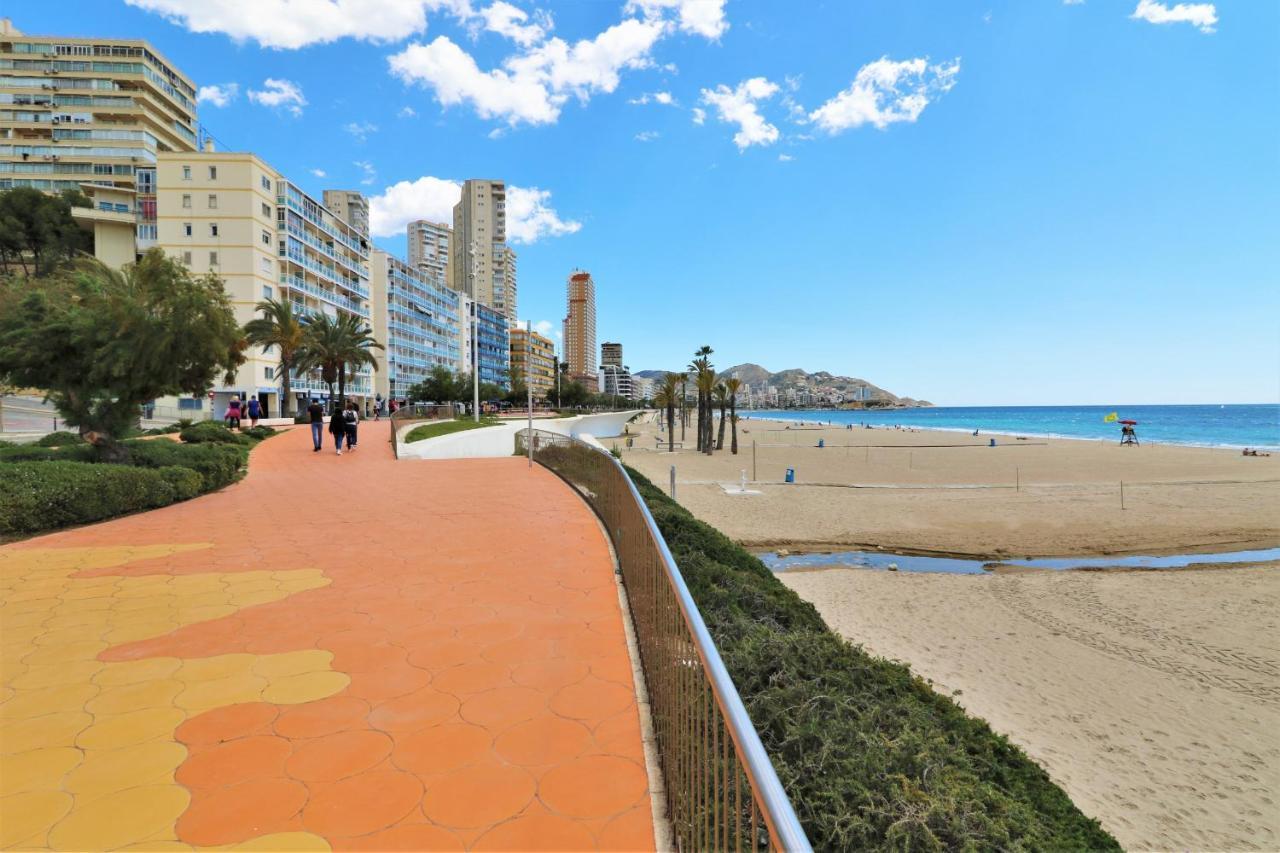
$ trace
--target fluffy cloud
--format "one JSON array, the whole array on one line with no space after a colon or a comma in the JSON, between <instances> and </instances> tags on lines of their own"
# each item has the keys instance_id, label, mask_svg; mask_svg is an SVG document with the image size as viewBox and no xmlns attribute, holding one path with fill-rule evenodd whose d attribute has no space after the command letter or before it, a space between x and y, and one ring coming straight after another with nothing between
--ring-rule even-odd
<instances>
[{"instance_id":1,"label":"fluffy cloud","mask_svg":"<svg viewBox=\"0 0 1280 853\"><path fill-rule=\"evenodd\" d=\"M650 20L659 20L674 12L675 21L680 30L699 35L709 39L717 39L729 28L724 13L725 0L629 0L625 10L629 12L639 12Z\"/></svg>"},{"instance_id":2,"label":"fluffy cloud","mask_svg":"<svg viewBox=\"0 0 1280 853\"><path fill-rule=\"evenodd\" d=\"M723 84L713 89L701 89L701 100L716 109L720 121L738 125L739 129L733 138L740 151L752 145L770 145L777 141L779 134L777 127L767 122L760 113L758 107L759 102L770 98L779 91L779 86L763 77L757 77L742 81L734 90ZM695 114L695 122L701 123L699 115Z\"/></svg>"},{"instance_id":3,"label":"fluffy cloud","mask_svg":"<svg viewBox=\"0 0 1280 853\"><path fill-rule=\"evenodd\" d=\"M312 175L318 178L323 178L328 176L324 169L314 168L310 170Z\"/></svg>"},{"instance_id":4,"label":"fluffy cloud","mask_svg":"<svg viewBox=\"0 0 1280 853\"><path fill-rule=\"evenodd\" d=\"M363 175L360 181L361 185L372 185L376 180L376 168L368 161L353 161L353 165L360 169Z\"/></svg>"},{"instance_id":5,"label":"fluffy cloud","mask_svg":"<svg viewBox=\"0 0 1280 853\"><path fill-rule=\"evenodd\" d=\"M706 113L704 109L697 107L692 108L692 121L696 124L701 125L705 123Z\"/></svg>"},{"instance_id":6,"label":"fluffy cloud","mask_svg":"<svg viewBox=\"0 0 1280 853\"><path fill-rule=\"evenodd\" d=\"M779 162L792 162L794 159L793 155L783 154L779 154L778 157Z\"/></svg>"},{"instance_id":7,"label":"fluffy cloud","mask_svg":"<svg viewBox=\"0 0 1280 853\"><path fill-rule=\"evenodd\" d=\"M1171 7L1154 0L1140 0L1130 18L1147 21L1154 24L1189 23L1200 29L1202 33L1210 34L1216 31L1218 20L1215 4L1209 3L1179 3Z\"/></svg>"},{"instance_id":8,"label":"fluffy cloud","mask_svg":"<svg viewBox=\"0 0 1280 853\"><path fill-rule=\"evenodd\" d=\"M671 93L663 91L652 93L645 93L635 98L629 99L627 103L634 105L645 105L651 103L670 106L675 105L675 100Z\"/></svg>"},{"instance_id":9,"label":"fluffy cloud","mask_svg":"<svg viewBox=\"0 0 1280 853\"><path fill-rule=\"evenodd\" d=\"M378 126L365 120L364 122L350 122L343 126L344 131L350 134L361 143L365 142L370 134L377 132Z\"/></svg>"},{"instance_id":10,"label":"fluffy cloud","mask_svg":"<svg viewBox=\"0 0 1280 853\"><path fill-rule=\"evenodd\" d=\"M374 236L386 237L402 234L408 222L419 219L451 223L453 207L460 200L461 182L429 176L425 176L413 181L402 181L387 187L382 194L370 198L370 227ZM581 229L581 223L571 220L563 220L550 205L550 191L533 188L524 188L508 185L507 190L506 215L508 236L512 243L533 243L539 239L573 233Z\"/></svg>"},{"instance_id":11,"label":"fluffy cloud","mask_svg":"<svg viewBox=\"0 0 1280 853\"><path fill-rule=\"evenodd\" d=\"M239 86L236 82L202 86L198 89L197 102L201 104L208 104L214 107L221 108L228 106L238 95Z\"/></svg>"},{"instance_id":12,"label":"fluffy cloud","mask_svg":"<svg viewBox=\"0 0 1280 853\"><path fill-rule=\"evenodd\" d=\"M403 118L408 118L415 117L417 114L415 110L411 107L406 105L399 110L396 117Z\"/></svg>"},{"instance_id":13,"label":"fluffy cloud","mask_svg":"<svg viewBox=\"0 0 1280 853\"><path fill-rule=\"evenodd\" d=\"M505 120L510 125L555 123L564 104L572 96L586 103L596 93L611 93L617 88L621 70L651 65L650 52L666 28L661 22L626 19L594 37L571 44L559 38L550 39L530 49L507 58L500 69L481 70L472 56L443 35L428 44L414 43L388 59L392 72L406 83L415 83L431 89L442 106L470 103L481 117Z\"/></svg>"},{"instance_id":14,"label":"fluffy cloud","mask_svg":"<svg viewBox=\"0 0 1280 853\"><path fill-rule=\"evenodd\" d=\"M486 30L505 36L522 47L528 47L543 40L552 28L552 22L549 14L541 11L535 12L532 23L529 23L530 17L525 11L502 0L498 0L478 14L478 19Z\"/></svg>"},{"instance_id":15,"label":"fluffy cloud","mask_svg":"<svg viewBox=\"0 0 1280 853\"><path fill-rule=\"evenodd\" d=\"M919 58L897 62L884 57L861 67L850 86L809 114L809 119L832 135L868 123L879 129L883 129L893 122L915 122L932 99L954 87L960 66L959 58L948 64L929 65L927 59Z\"/></svg>"},{"instance_id":16,"label":"fluffy cloud","mask_svg":"<svg viewBox=\"0 0 1280 853\"><path fill-rule=\"evenodd\" d=\"M636 134L634 138L638 141L644 142L648 142L653 140L659 138L660 134L656 131L643 131Z\"/></svg>"},{"instance_id":17,"label":"fluffy cloud","mask_svg":"<svg viewBox=\"0 0 1280 853\"><path fill-rule=\"evenodd\" d=\"M249 90L247 94L250 101L264 106L286 110L295 116L301 116L302 108L308 104L300 87L295 83L286 79L268 78L264 80L262 90Z\"/></svg>"}]
</instances>

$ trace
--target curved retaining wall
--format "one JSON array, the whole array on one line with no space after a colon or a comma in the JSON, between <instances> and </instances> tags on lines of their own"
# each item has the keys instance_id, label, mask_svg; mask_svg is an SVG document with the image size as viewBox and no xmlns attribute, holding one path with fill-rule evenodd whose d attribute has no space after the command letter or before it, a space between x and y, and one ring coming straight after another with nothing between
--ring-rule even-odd
<instances>
[{"instance_id":1,"label":"curved retaining wall","mask_svg":"<svg viewBox=\"0 0 1280 853\"><path fill-rule=\"evenodd\" d=\"M484 428L469 430L411 443L404 442L405 435L418 423L403 426L397 436L400 459L440 459L502 457L514 454L516 433L527 427L527 421L511 421ZM642 410L625 411L576 416L571 418L534 419L535 429L567 435L603 447L598 437L620 436L626 423Z\"/></svg>"}]
</instances>

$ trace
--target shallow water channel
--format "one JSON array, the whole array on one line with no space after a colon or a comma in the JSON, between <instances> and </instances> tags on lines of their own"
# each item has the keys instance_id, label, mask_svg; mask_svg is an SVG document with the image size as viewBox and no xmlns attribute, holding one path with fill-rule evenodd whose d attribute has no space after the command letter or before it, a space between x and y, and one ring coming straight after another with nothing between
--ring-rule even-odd
<instances>
[{"instance_id":1,"label":"shallow water channel","mask_svg":"<svg viewBox=\"0 0 1280 853\"><path fill-rule=\"evenodd\" d=\"M1280 548L1259 550L1163 556L1066 557L992 561L938 557L899 555L890 553L857 551L797 554L780 557L773 550L756 554L773 572L843 568L881 570L889 570L892 565L899 571L962 574L985 574L990 572L984 567L998 565L1057 570L1083 568L1116 568L1157 569L1180 568L1191 565L1258 562L1280 560Z\"/></svg>"}]
</instances>

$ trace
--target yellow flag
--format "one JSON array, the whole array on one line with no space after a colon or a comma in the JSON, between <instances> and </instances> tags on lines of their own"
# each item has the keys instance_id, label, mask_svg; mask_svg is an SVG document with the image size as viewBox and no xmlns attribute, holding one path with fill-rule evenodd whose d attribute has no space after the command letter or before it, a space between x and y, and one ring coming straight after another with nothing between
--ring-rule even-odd
<instances>
[{"instance_id":1,"label":"yellow flag","mask_svg":"<svg viewBox=\"0 0 1280 853\"><path fill-rule=\"evenodd\" d=\"M1118 412L1113 412L1104 416L1103 420L1108 423L1112 422L1116 422L1118 419Z\"/></svg>"}]
</instances>

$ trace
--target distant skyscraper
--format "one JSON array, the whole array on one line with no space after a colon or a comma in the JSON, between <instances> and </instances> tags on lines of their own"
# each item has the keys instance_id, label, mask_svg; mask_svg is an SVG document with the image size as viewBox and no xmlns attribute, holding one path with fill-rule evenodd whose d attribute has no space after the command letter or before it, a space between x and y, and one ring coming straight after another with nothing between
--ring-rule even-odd
<instances>
[{"instance_id":1,"label":"distant skyscraper","mask_svg":"<svg viewBox=\"0 0 1280 853\"><path fill-rule=\"evenodd\" d=\"M596 316L594 284L590 274L584 271L576 271L569 276L567 284L567 311L564 323L565 360L569 365L569 372L573 378L591 387L595 386L597 381L596 340Z\"/></svg>"},{"instance_id":2,"label":"distant skyscraper","mask_svg":"<svg viewBox=\"0 0 1280 853\"><path fill-rule=\"evenodd\" d=\"M610 366L619 367L623 366L623 351L621 343L611 342L605 342L601 344L601 364L604 366Z\"/></svg>"},{"instance_id":3,"label":"distant skyscraper","mask_svg":"<svg viewBox=\"0 0 1280 853\"><path fill-rule=\"evenodd\" d=\"M453 239L453 229L446 224L422 220L414 220L407 225L408 251L409 264L426 277L440 282L453 288L450 262Z\"/></svg>"},{"instance_id":4,"label":"distant skyscraper","mask_svg":"<svg viewBox=\"0 0 1280 853\"><path fill-rule=\"evenodd\" d=\"M361 235L368 239L370 234L369 229L369 203L367 198L359 191L330 189L323 192L323 198L324 206L337 216L357 229Z\"/></svg>"},{"instance_id":5,"label":"distant skyscraper","mask_svg":"<svg viewBox=\"0 0 1280 853\"><path fill-rule=\"evenodd\" d=\"M504 181L471 178L464 183L460 200L453 209L453 288L498 311L514 322L516 315L514 280L514 263L508 264L505 219L506 192Z\"/></svg>"}]
</instances>

